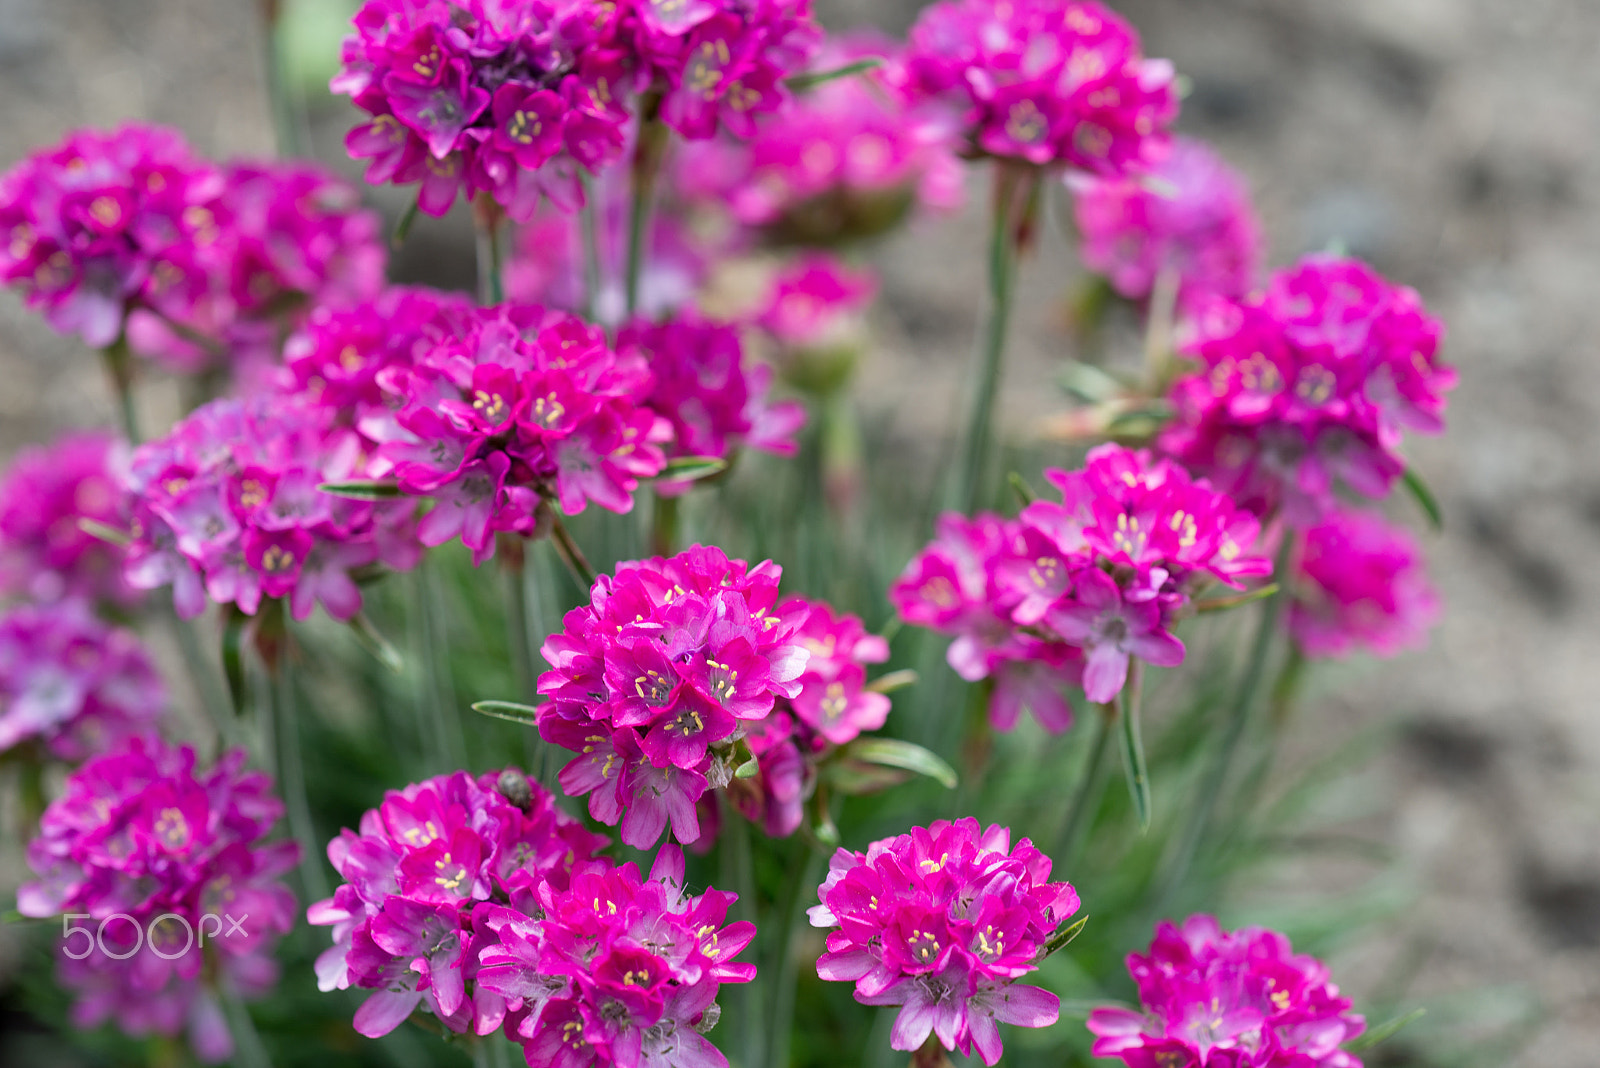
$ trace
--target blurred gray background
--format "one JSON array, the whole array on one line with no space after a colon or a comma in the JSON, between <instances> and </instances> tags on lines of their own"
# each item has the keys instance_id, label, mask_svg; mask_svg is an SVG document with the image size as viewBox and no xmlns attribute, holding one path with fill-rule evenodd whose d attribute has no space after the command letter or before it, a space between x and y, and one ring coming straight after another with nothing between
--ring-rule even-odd
<instances>
[{"instance_id":1,"label":"blurred gray background","mask_svg":"<svg viewBox=\"0 0 1600 1068\"><path fill-rule=\"evenodd\" d=\"M1590 1068L1600 1057L1600 885L1600 464L1600 2L1565 0L1119 0L1115 5L1142 29L1148 54L1170 57L1194 85L1179 128L1211 141L1252 179L1277 265L1335 242L1420 291L1449 327L1447 355L1461 370L1446 439L1415 440L1409 451L1444 503L1446 531L1426 539L1447 612L1429 650L1387 663L1357 663L1318 673L1296 726L1288 766L1333 750L1377 723L1400 722L1397 742L1331 796L1332 814L1348 832L1394 858L1382 878L1389 914L1333 966L1356 999L1433 1000L1483 1032L1486 1057L1538 1068ZM178 125L205 154L271 153L258 9L253 0L0 0L0 166L78 126L139 119ZM861 380L863 405L908 454L928 456L957 424L982 276L983 191L975 181L970 209L958 218L921 224L880 250L886 294L877 322L881 346ZM0 295L0 459L67 426L111 423L111 405L94 356L52 333L9 293ZM1006 432L1019 440L1062 399L1045 385L1070 345L1061 309L1077 275L1069 250L1050 233L1026 269L1004 404ZM313 87L330 72L346 0L288 0L290 65ZM466 284L471 252L448 223L419 225L396 267L403 276ZM911 0L817 0L826 23L903 30L920 6ZM1290 868L1258 894L1265 903L1343 892L1342 872ZM352 110L313 98L317 154L336 163ZM145 399L152 420L175 408L175 390L158 384ZM1420 518L1400 500L1395 511L1420 527Z\"/></svg>"}]
</instances>

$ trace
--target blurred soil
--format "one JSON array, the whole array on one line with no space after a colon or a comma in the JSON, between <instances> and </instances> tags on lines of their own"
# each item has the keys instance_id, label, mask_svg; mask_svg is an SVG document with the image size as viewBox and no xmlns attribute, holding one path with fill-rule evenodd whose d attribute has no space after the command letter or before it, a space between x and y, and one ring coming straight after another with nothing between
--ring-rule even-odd
<instances>
[{"instance_id":1,"label":"blurred soil","mask_svg":"<svg viewBox=\"0 0 1600 1068\"><path fill-rule=\"evenodd\" d=\"M1278 265L1335 242L1418 289L1449 325L1448 356L1462 371L1446 438L1413 442L1410 455L1444 503L1446 531L1427 540L1448 610L1429 650L1391 662L1333 668L1314 677L1288 756L1308 761L1377 724L1398 720L1404 727L1345 801L1348 827L1389 849L1411 906L1334 966L1357 999L1481 998L1484 1033L1505 1035L1526 1024L1527 1040L1511 1063L1532 1068L1589 1068L1600 1045L1600 549L1600 4L1584 0L1118 0L1143 31L1148 53L1170 57L1193 84L1181 127L1215 144L1252 178ZM270 152L255 5L248 0L0 0L0 166L78 125L145 119L180 126L203 153ZM863 403L902 452L935 457L959 413L981 282L982 192L975 183L971 208L957 219L924 223L881 250L886 299L878 322L883 348L863 374ZM47 329L8 294L0 298L0 459L67 426L111 422L111 409L94 359ZM1047 384L1068 346L1062 302L1078 278L1068 250L1050 233L1026 270L1004 402L1006 431L1020 440L1061 398ZM407 274L470 271L470 260L444 226L420 229L401 266ZM913 0L816 0L833 27L868 21L898 33L915 14ZM322 157L335 161L349 113L335 110L317 129ZM1325 891L1313 872L1288 873L1284 892ZM152 418L174 402L159 390L150 399Z\"/></svg>"}]
</instances>

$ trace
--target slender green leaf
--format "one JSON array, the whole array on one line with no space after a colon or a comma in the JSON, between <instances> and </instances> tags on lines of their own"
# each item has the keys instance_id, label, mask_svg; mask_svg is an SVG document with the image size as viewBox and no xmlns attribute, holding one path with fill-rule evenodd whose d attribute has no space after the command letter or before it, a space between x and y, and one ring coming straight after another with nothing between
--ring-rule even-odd
<instances>
[{"instance_id":1,"label":"slender green leaf","mask_svg":"<svg viewBox=\"0 0 1600 1068\"><path fill-rule=\"evenodd\" d=\"M1437 531L1443 529L1443 515L1436 497L1420 475L1412 467L1407 467L1402 476L1404 484L1426 515L1433 529Z\"/></svg>"},{"instance_id":2,"label":"slender green leaf","mask_svg":"<svg viewBox=\"0 0 1600 1068\"><path fill-rule=\"evenodd\" d=\"M398 674L403 670L403 659L397 648L383 635L376 628L364 613L358 612L349 622L350 629L358 642L381 663L391 671Z\"/></svg>"},{"instance_id":3,"label":"slender green leaf","mask_svg":"<svg viewBox=\"0 0 1600 1068\"><path fill-rule=\"evenodd\" d=\"M1069 361L1063 368L1058 377L1061 387L1074 397L1086 403L1095 404L1121 397L1128 392L1128 385L1111 374L1096 366L1078 361Z\"/></svg>"},{"instance_id":4,"label":"slender green leaf","mask_svg":"<svg viewBox=\"0 0 1600 1068\"><path fill-rule=\"evenodd\" d=\"M1361 1053L1387 1040L1426 1014L1426 1008L1419 1007L1406 1014L1392 1019L1379 1026L1369 1030L1344 1045L1346 1052Z\"/></svg>"},{"instance_id":5,"label":"slender green leaf","mask_svg":"<svg viewBox=\"0 0 1600 1068\"><path fill-rule=\"evenodd\" d=\"M1278 583L1270 583L1257 589L1231 596L1207 599L1195 602L1194 609L1197 613L1207 613L1226 610L1242 606L1277 594L1281 588Z\"/></svg>"},{"instance_id":6,"label":"slender green leaf","mask_svg":"<svg viewBox=\"0 0 1600 1068\"><path fill-rule=\"evenodd\" d=\"M861 738L841 748L841 755L848 759L908 771L934 779L947 788L954 789L958 782L957 773L951 766L932 752L915 744L895 739L875 738Z\"/></svg>"},{"instance_id":7,"label":"slender green leaf","mask_svg":"<svg viewBox=\"0 0 1600 1068\"><path fill-rule=\"evenodd\" d=\"M904 669L887 673L868 683L865 688L869 691L884 694L888 694L915 684L919 678L916 670Z\"/></svg>"},{"instance_id":8,"label":"slender green leaf","mask_svg":"<svg viewBox=\"0 0 1600 1068\"><path fill-rule=\"evenodd\" d=\"M124 547L130 544L133 536L127 531L98 521L88 517L78 517L78 527L85 533L98 539L114 545Z\"/></svg>"},{"instance_id":9,"label":"slender green leaf","mask_svg":"<svg viewBox=\"0 0 1600 1068\"><path fill-rule=\"evenodd\" d=\"M715 476L727 470L728 462L723 458L704 456L687 456L670 459L657 477L659 480L676 482L701 480Z\"/></svg>"},{"instance_id":10,"label":"slender green leaf","mask_svg":"<svg viewBox=\"0 0 1600 1068\"><path fill-rule=\"evenodd\" d=\"M1136 674L1138 666L1133 664L1128 685L1124 692L1125 704L1120 717L1120 735L1124 767L1131 797L1141 833L1148 831L1151 821L1151 798L1148 767L1140 733L1138 691L1140 687Z\"/></svg>"},{"instance_id":11,"label":"slender green leaf","mask_svg":"<svg viewBox=\"0 0 1600 1068\"><path fill-rule=\"evenodd\" d=\"M886 643L891 643L903 627L904 621L902 617L897 614L887 621L879 633Z\"/></svg>"},{"instance_id":12,"label":"slender green leaf","mask_svg":"<svg viewBox=\"0 0 1600 1068\"><path fill-rule=\"evenodd\" d=\"M831 814L829 792L824 788L818 788L809 805L808 828L813 838L822 846L829 849L836 848L841 844L842 838L839 830Z\"/></svg>"},{"instance_id":13,"label":"slender green leaf","mask_svg":"<svg viewBox=\"0 0 1600 1068\"><path fill-rule=\"evenodd\" d=\"M535 707L513 702L494 700L483 700L475 703L471 706L473 710L487 716L529 726L536 726L538 712Z\"/></svg>"},{"instance_id":14,"label":"slender green leaf","mask_svg":"<svg viewBox=\"0 0 1600 1068\"><path fill-rule=\"evenodd\" d=\"M418 216L420 208L419 202L413 201L407 207L398 220L394 229L391 240L391 248L396 249L403 245L413 224Z\"/></svg>"},{"instance_id":15,"label":"slender green leaf","mask_svg":"<svg viewBox=\"0 0 1600 1068\"><path fill-rule=\"evenodd\" d=\"M869 57L834 69L791 76L785 80L786 86L793 91L802 91L830 81L867 72L881 66L884 61L879 57Z\"/></svg>"},{"instance_id":16,"label":"slender green leaf","mask_svg":"<svg viewBox=\"0 0 1600 1068\"><path fill-rule=\"evenodd\" d=\"M229 694L235 715L242 717L246 712L248 697L243 658L243 636L249 617L238 611L228 611L225 616L221 646L221 658Z\"/></svg>"},{"instance_id":17,"label":"slender green leaf","mask_svg":"<svg viewBox=\"0 0 1600 1068\"><path fill-rule=\"evenodd\" d=\"M379 500L400 498L406 495L395 482L383 480L351 480L320 484L319 491L338 497L359 500Z\"/></svg>"},{"instance_id":18,"label":"slender green leaf","mask_svg":"<svg viewBox=\"0 0 1600 1068\"><path fill-rule=\"evenodd\" d=\"M1019 472L1013 471L1008 474L1008 484L1017 498L1021 507L1025 507L1037 500L1038 495Z\"/></svg>"},{"instance_id":19,"label":"slender green leaf","mask_svg":"<svg viewBox=\"0 0 1600 1068\"><path fill-rule=\"evenodd\" d=\"M1084 915L1070 925L1057 932L1048 940L1040 953L1039 960L1049 956L1060 950L1069 944L1081 933L1088 921L1089 917Z\"/></svg>"}]
</instances>

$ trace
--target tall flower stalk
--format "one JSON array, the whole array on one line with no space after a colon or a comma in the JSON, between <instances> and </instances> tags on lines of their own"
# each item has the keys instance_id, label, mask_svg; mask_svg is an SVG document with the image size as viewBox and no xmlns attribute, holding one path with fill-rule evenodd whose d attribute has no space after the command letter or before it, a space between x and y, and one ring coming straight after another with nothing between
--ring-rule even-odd
<instances>
[{"instance_id":1,"label":"tall flower stalk","mask_svg":"<svg viewBox=\"0 0 1600 1068\"><path fill-rule=\"evenodd\" d=\"M639 105L638 133L631 168L631 196L625 281L625 315L630 320L639 309L640 282L648 255L649 231L656 182L671 134L660 118L661 96L653 91L645 94Z\"/></svg>"}]
</instances>

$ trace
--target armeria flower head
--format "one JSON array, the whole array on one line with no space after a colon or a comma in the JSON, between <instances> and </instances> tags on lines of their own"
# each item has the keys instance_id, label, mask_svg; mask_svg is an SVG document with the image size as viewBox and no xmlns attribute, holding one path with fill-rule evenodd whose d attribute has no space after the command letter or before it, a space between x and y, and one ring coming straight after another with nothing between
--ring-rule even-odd
<instances>
[{"instance_id":1,"label":"armeria flower head","mask_svg":"<svg viewBox=\"0 0 1600 1068\"><path fill-rule=\"evenodd\" d=\"M818 891L821 904L808 910L813 927L832 928L816 971L825 980L854 982L856 1000L867 1005L900 1005L890 1041L896 1050L918 1050L932 1033L946 1049L978 1054L987 1066L997 1063L1002 1051L997 1022L1042 1028L1057 1021L1060 1000L1052 993L1017 981L1036 968L1056 927L1079 910L1079 898L1070 884L1048 882L1052 862L1024 838L1013 847L1009 829L996 825L984 828L970 816L951 823L942 820L872 844L864 854L840 848L831 859L829 874Z\"/></svg>"},{"instance_id":2,"label":"armeria flower head","mask_svg":"<svg viewBox=\"0 0 1600 1068\"><path fill-rule=\"evenodd\" d=\"M912 100L942 99L963 110L963 123L973 151L1039 165L1059 164L1098 174L1119 174L1156 163L1166 148L1168 126L1177 115L1178 97L1171 63L1142 58L1137 32L1122 18L1093 0L942 0L925 8L911 31L903 65L895 77Z\"/></svg>"},{"instance_id":3,"label":"armeria flower head","mask_svg":"<svg viewBox=\"0 0 1600 1068\"><path fill-rule=\"evenodd\" d=\"M1160 447L1261 515L1281 507L1293 525L1308 526L1335 502L1335 487L1342 485L1372 498L1385 495L1405 468L1397 449L1405 431L1441 432L1446 392L1455 385L1456 373L1437 358L1443 325L1428 314L1413 289L1391 285L1359 261L1319 253L1274 276L1265 291L1239 302L1216 302L1200 319L1185 352L1202 366L1173 385L1171 397L1178 414L1159 437Z\"/></svg>"},{"instance_id":4,"label":"armeria flower head","mask_svg":"<svg viewBox=\"0 0 1600 1068\"><path fill-rule=\"evenodd\" d=\"M781 267L773 278L763 304L754 321L785 350L817 349L839 341L851 332L849 325L875 297L879 289L877 276L869 269L856 269L833 256L822 253L808 253Z\"/></svg>"},{"instance_id":5,"label":"armeria flower head","mask_svg":"<svg viewBox=\"0 0 1600 1068\"><path fill-rule=\"evenodd\" d=\"M346 146L353 158L368 160L367 181L419 185L417 205L426 213L443 216L459 193L491 197L515 220L527 220L544 196L570 211L583 202L580 167L595 172L621 155L629 113L623 103L631 81L628 55L616 39L621 5L529 0L510 5L499 0L370 0L354 15L355 34L343 43L343 68L331 84L373 118L347 135Z\"/></svg>"},{"instance_id":6,"label":"armeria flower head","mask_svg":"<svg viewBox=\"0 0 1600 1068\"><path fill-rule=\"evenodd\" d=\"M134 634L99 622L83 602L68 600L40 606L18 605L0 614L0 754L35 740L60 760L79 761L113 747L124 738L153 729L166 704L166 690L147 653Z\"/></svg>"},{"instance_id":7,"label":"armeria flower head","mask_svg":"<svg viewBox=\"0 0 1600 1068\"><path fill-rule=\"evenodd\" d=\"M172 584L176 610L187 619L202 612L207 598L254 616L264 598L286 598L294 619L307 619L319 601L335 619L348 620L360 610L362 598L351 572L379 563L398 569L413 567L420 555L410 501L353 501L321 492L320 485L364 476L368 460L356 432L334 424L328 412L293 397L259 394L248 400L222 399L203 406L178 423L166 437L141 446L132 456L126 485L133 498L134 536L125 562L130 583L144 590Z\"/></svg>"},{"instance_id":8,"label":"armeria flower head","mask_svg":"<svg viewBox=\"0 0 1600 1068\"><path fill-rule=\"evenodd\" d=\"M490 1034L507 1019L507 999L476 982L480 951L498 939L482 919L495 908L536 911L543 894L566 889L574 870L582 870L608 841L557 808L549 792L513 768L476 777L460 771L388 792L380 806L363 814L357 833L347 829L328 845L328 859L345 880L333 896L308 908L309 923L333 927L334 944L320 955L315 966L322 991L352 987L374 991L354 1014L355 1030L371 1038L387 1034L420 1007L456 1033Z\"/></svg>"},{"instance_id":9,"label":"armeria flower head","mask_svg":"<svg viewBox=\"0 0 1600 1068\"><path fill-rule=\"evenodd\" d=\"M117 528L127 525L127 503L112 465L116 446L108 434L92 431L64 435L51 444L22 449L0 481L0 592L18 595L39 603L71 597L117 605L131 605L139 594L124 581L120 549L82 529L81 519Z\"/></svg>"},{"instance_id":10,"label":"armeria flower head","mask_svg":"<svg viewBox=\"0 0 1600 1068\"><path fill-rule=\"evenodd\" d=\"M1102 275L1120 295L1132 299L1149 298L1161 273L1170 272L1181 304L1190 305L1203 294L1240 298L1254 288L1263 252L1263 240L1245 179L1202 142L1178 136L1167 156L1147 174L1116 177L1068 175L1068 184L1073 193L1076 223L1083 239L1082 258L1090 269Z\"/></svg>"},{"instance_id":11,"label":"armeria flower head","mask_svg":"<svg viewBox=\"0 0 1600 1068\"><path fill-rule=\"evenodd\" d=\"M1161 923L1148 955L1133 953L1126 960L1137 986L1144 1011L1116 1008L1095 1009L1087 1025L1097 1037L1092 1050L1095 1057L1119 1059L1132 1068L1171 1064L1183 1068L1223 1065L1242 1068L1361 1068L1362 1061L1339 1047L1364 1032L1365 1023L1331 981L1326 967L1312 956L1294 955L1287 937L1255 926L1232 932L1223 931L1213 916L1195 914L1179 925Z\"/></svg>"},{"instance_id":12,"label":"armeria flower head","mask_svg":"<svg viewBox=\"0 0 1600 1068\"><path fill-rule=\"evenodd\" d=\"M804 70L822 34L813 19L809 0L630 0L624 24L626 45L638 64L640 83L661 95L660 118L670 128L688 140L710 139L721 128L742 139L754 135L757 119L780 108L789 98L783 79Z\"/></svg>"},{"instance_id":13,"label":"armeria flower head","mask_svg":"<svg viewBox=\"0 0 1600 1068\"><path fill-rule=\"evenodd\" d=\"M646 406L653 378L643 358L613 350L602 330L572 315L529 305L503 306L427 316L422 338L405 348L381 348L374 361L362 360L360 375L371 362L388 362L373 375L393 418L361 420L361 428L379 445L372 473L394 477L403 492L435 500L417 531L424 545L438 545L459 536L480 563L493 554L495 531L532 533L540 500L548 498L570 516L593 502L616 512L630 511L638 481L658 475L666 461L659 445L671 436L671 424Z\"/></svg>"},{"instance_id":14,"label":"armeria flower head","mask_svg":"<svg viewBox=\"0 0 1600 1068\"><path fill-rule=\"evenodd\" d=\"M527 1063L579 1068L601 1065L629 1068L727 1068L727 1060L705 1037L721 1016L717 1000L721 984L749 982L756 966L733 961L756 935L753 923L724 923L737 894L710 889L697 896L687 895L682 849L668 844L659 851L648 877L641 878L637 866L598 859L579 864L566 884L542 883L536 915L481 906L473 912L498 933L499 942L482 951L477 987L506 999L506 1033L523 1044Z\"/></svg>"},{"instance_id":15,"label":"armeria flower head","mask_svg":"<svg viewBox=\"0 0 1600 1068\"><path fill-rule=\"evenodd\" d=\"M695 546L673 557L620 564L614 576L601 575L592 589L590 603L567 613L562 631L549 637L542 652L553 668L540 678L539 691L551 698L540 707L540 737L580 754L560 772L560 783L569 796L588 795L591 815L609 825L621 824L622 840L641 849L655 845L669 821L677 841L691 844L702 835L695 804L706 790L727 784L733 743L741 728L770 716L778 699L798 697L809 656L797 632L803 620L776 612L781 569L769 561L751 567L713 547Z\"/></svg>"},{"instance_id":16,"label":"armeria flower head","mask_svg":"<svg viewBox=\"0 0 1600 1068\"><path fill-rule=\"evenodd\" d=\"M237 368L242 361L275 364L284 332L311 306L341 305L374 296L382 286L387 257L378 214L361 207L358 190L343 178L319 166L300 162L234 161L221 168L217 195L186 208L186 218L195 230L186 258L170 257L155 265L143 305L131 312L128 327L134 349L179 370L197 370L223 354Z\"/></svg>"},{"instance_id":17,"label":"armeria flower head","mask_svg":"<svg viewBox=\"0 0 1600 1068\"><path fill-rule=\"evenodd\" d=\"M909 105L901 95L888 91L876 74L830 80L795 96L788 104L758 123L748 141L725 138L688 145L675 168L685 195L694 202L715 201L743 225L757 229L774 242L825 246L880 234L898 224L913 207L945 212L958 208L964 197L962 167L955 153L960 132L945 108ZM868 58L891 59L896 48L874 36L853 35L830 42L814 65L828 71Z\"/></svg>"},{"instance_id":18,"label":"armeria flower head","mask_svg":"<svg viewBox=\"0 0 1600 1068\"><path fill-rule=\"evenodd\" d=\"M970 681L997 675L991 719L1000 730L1016 723L1001 694L1013 682L995 669L1014 660L1040 665L1013 684L1024 687L1036 716L1050 729L1064 729L1071 717L1063 698L1057 708L1039 677L1060 673L1051 660L1080 669L1085 696L1098 704L1112 700L1123 689L1132 656L1163 667L1181 663L1185 648L1168 628L1198 590L1216 581L1240 588L1242 579L1270 574L1271 562L1258 551L1259 522L1203 480L1194 480L1177 463L1110 443L1091 450L1082 471L1048 470L1045 475L1062 493L1062 501L1039 500L1027 506L1015 523L992 517L943 517L940 539L911 562L890 593L905 620L958 636L947 655L952 667ZM1081 660L1057 650L1059 644L1081 651Z\"/></svg>"},{"instance_id":19,"label":"armeria flower head","mask_svg":"<svg viewBox=\"0 0 1600 1068\"><path fill-rule=\"evenodd\" d=\"M37 919L64 913L86 914L91 922L78 925L104 939L105 949L74 960L83 944L78 938L65 939L59 979L77 995L74 1022L87 1028L112 1017L129 1034L178 1034L187 1026L194 1050L208 1060L226 1060L233 1050L216 996L218 986L246 996L262 994L277 981L272 944L293 925L294 897L278 879L299 860L298 843L261 841L284 811L264 774L243 771L244 751L229 751L209 771L197 768L194 750L138 736L69 775L62 795L44 812L38 836L28 845L28 861L40 878L19 889L18 910Z\"/></svg>"},{"instance_id":20,"label":"armeria flower head","mask_svg":"<svg viewBox=\"0 0 1600 1068\"><path fill-rule=\"evenodd\" d=\"M20 288L31 307L41 309L56 330L81 336L88 345L103 349L121 338L129 308L158 295L169 272L190 261L208 226L203 207L220 189L221 176L195 157L176 130L132 124L107 132L81 130L69 134L59 145L37 152L0 177L0 280Z\"/></svg>"},{"instance_id":21,"label":"armeria flower head","mask_svg":"<svg viewBox=\"0 0 1600 1068\"><path fill-rule=\"evenodd\" d=\"M805 420L805 409L796 402L770 403L767 394L773 378L771 366L747 359L737 328L685 313L659 323L638 320L624 327L618 337L618 351L644 359L654 379L648 405L671 421L673 433L672 455L730 459L739 448L748 447L781 455L791 455L797 447L793 437ZM672 494L684 492L690 483L665 481L657 484L656 492Z\"/></svg>"},{"instance_id":22,"label":"armeria flower head","mask_svg":"<svg viewBox=\"0 0 1600 1068\"><path fill-rule=\"evenodd\" d=\"M1351 509L1338 509L1326 513L1321 521L1304 532L1293 566L1288 629L1302 651L1315 658L1343 657L1358 647L1383 657L1421 645L1440 614L1440 601L1427 576L1423 554L1409 533L1372 513Z\"/></svg>"}]
</instances>

